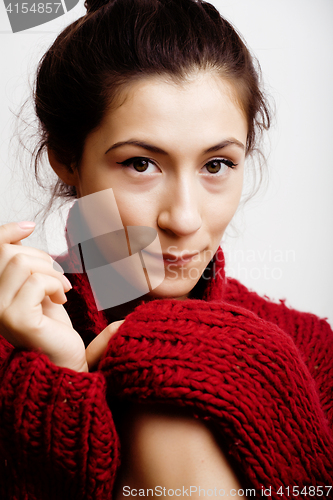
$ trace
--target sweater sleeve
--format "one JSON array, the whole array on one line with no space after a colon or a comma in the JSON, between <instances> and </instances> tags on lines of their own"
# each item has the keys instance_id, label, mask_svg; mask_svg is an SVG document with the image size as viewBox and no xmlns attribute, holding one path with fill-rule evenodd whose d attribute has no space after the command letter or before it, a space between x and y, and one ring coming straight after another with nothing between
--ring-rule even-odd
<instances>
[{"instance_id":1,"label":"sweater sleeve","mask_svg":"<svg viewBox=\"0 0 333 500\"><path fill-rule=\"evenodd\" d=\"M217 428L229 454L252 486L260 493L262 488L272 488L272 498L281 499L281 491L286 494L285 488L294 486L301 488L333 486L333 437L323 406L315 381L292 337L276 325L241 307L225 302L208 302L193 299L184 301L160 300L139 306L123 323L109 345L106 355L99 367L107 377L109 394L141 402L159 402L191 407L194 415L212 423ZM312 493L305 489L302 498L313 497Z\"/></svg>"},{"instance_id":2,"label":"sweater sleeve","mask_svg":"<svg viewBox=\"0 0 333 500\"><path fill-rule=\"evenodd\" d=\"M68 369L56 367L45 355L38 352L28 352L14 349L0 336L0 498L11 500L81 500L110 498L111 493L119 460L119 444L111 413L105 399L106 385L102 373L78 373Z\"/></svg>"},{"instance_id":3,"label":"sweater sleeve","mask_svg":"<svg viewBox=\"0 0 333 500\"><path fill-rule=\"evenodd\" d=\"M322 407L329 421L330 428L333 429L333 331L326 318L321 318L311 313L299 311L287 305L287 299L280 299L278 303L271 300L266 296L262 297L254 291L247 289L244 285L234 278L228 278L228 284L225 295L228 302L238 304L255 313L261 318L274 323L290 335L316 384Z\"/></svg>"}]
</instances>

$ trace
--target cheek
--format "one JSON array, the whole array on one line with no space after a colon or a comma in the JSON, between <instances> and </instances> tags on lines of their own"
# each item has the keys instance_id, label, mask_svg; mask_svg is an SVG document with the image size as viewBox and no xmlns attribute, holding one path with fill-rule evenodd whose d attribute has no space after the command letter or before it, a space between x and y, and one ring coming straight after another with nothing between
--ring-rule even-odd
<instances>
[{"instance_id":1,"label":"cheek","mask_svg":"<svg viewBox=\"0 0 333 500\"><path fill-rule=\"evenodd\" d=\"M156 207L153 201L149 197L137 194L138 195L121 190L114 189L116 201L122 221L125 226L142 226L146 225L150 227L154 225L154 215L156 211Z\"/></svg>"},{"instance_id":2,"label":"cheek","mask_svg":"<svg viewBox=\"0 0 333 500\"><path fill-rule=\"evenodd\" d=\"M240 176L235 183L231 186L226 187L223 193L217 194L209 197L209 202L205 204L205 219L209 228L210 228L212 232L218 233L224 230L231 221L239 205L242 192L242 177Z\"/></svg>"},{"instance_id":3,"label":"cheek","mask_svg":"<svg viewBox=\"0 0 333 500\"><path fill-rule=\"evenodd\" d=\"M242 189L242 185L239 185L234 191L230 193L226 200L225 207L225 217L227 221L227 223L229 223L233 217L239 205L240 199L241 199Z\"/></svg>"}]
</instances>

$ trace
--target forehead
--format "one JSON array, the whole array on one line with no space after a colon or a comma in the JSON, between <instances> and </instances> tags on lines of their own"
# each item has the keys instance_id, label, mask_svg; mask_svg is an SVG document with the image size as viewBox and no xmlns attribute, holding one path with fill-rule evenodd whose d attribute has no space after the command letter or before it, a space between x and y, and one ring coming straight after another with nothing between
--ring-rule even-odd
<instances>
[{"instance_id":1,"label":"forehead","mask_svg":"<svg viewBox=\"0 0 333 500\"><path fill-rule=\"evenodd\" d=\"M190 104L194 112L198 112L203 107L207 108L224 103L226 107L231 104L243 114L243 110L238 101L237 96L236 89L231 82L212 71L204 71L202 70L188 76L183 80L173 78L171 75L158 75L146 76L132 82L122 87L118 94L117 104L113 110L114 111L121 107L138 106L153 104L158 104L158 110L167 109L173 104L177 104L180 110Z\"/></svg>"},{"instance_id":2,"label":"forehead","mask_svg":"<svg viewBox=\"0 0 333 500\"><path fill-rule=\"evenodd\" d=\"M116 106L107 112L100 127L108 134L116 135L121 141L126 136L141 134L141 136L153 137L160 141L171 139L177 144L185 139L190 141L190 136L195 141L200 140L210 142L214 139L219 139L223 136L235 136L240 140L246 142L247 130L247 122L243 111L238 103L235 90L229 82L217 75L207 72L200 72L183 82L173 81L170 77L154 76L146 77L130 83L119 92Z\"/></svg>"}]
</instances>

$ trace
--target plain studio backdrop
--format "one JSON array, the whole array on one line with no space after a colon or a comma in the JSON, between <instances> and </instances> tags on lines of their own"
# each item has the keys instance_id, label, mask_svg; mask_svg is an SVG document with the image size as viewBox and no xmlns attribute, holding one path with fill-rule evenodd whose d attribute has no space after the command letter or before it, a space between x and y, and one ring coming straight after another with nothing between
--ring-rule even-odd
<instances>
[{"instance_id":1,"label":"plain studio backdrop","mask_svg":"<svg viewBox=\"0 0 333 500\"><path fill-rule=\"evenodd\" d=\"M227 259L227 274L235 277L251 289L274 300L285 299L288 306L325 317L333 324L333 142L332 138L333 124L333 1L329 0L216 0L211 2L241 33L261 65L265 88L275 102L275 120L265 145L269 185L237 212L233 225L221 242ZM42 191L36 188L28 154L17 156L18 149L15 114L29 95L38 61L62 28L85 13L82 0L73 10L57 19L41 26L18 33L12 34L3 1L0 2L0 58L1 62L0 145L0 223L31 219L48 199ZM43 248L50 253L64 250L64 240L55 241L44 234L55 234L52 216L43 231L25 242ZM31 135L29 127L23 135Z\"/></svg>"}]
</instances>

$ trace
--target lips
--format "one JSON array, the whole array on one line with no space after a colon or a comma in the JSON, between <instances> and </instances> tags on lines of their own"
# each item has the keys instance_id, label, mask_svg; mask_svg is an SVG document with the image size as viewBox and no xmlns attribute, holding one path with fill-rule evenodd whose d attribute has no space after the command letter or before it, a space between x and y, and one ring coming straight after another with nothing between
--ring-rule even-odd
<instances>
[{"instance_id":1,"label":"lips","mask_svg":"<svg viewBox=\"0 0 333 500\"><path fill-rule=\"evenodd\" d=\"M198 252L182 254L182 253L177 254L163 253L162 255L164 263L169 265L173 264L174 265L180 265L185 264L192 261L192 260L195 256L200 254L199 250ZM160 259L161 258L161 254L157 254L153 252L147 251L148 252L143 252L145 253L147 257L151 257Z\"/></svg>"},{"instance_id":2,"label":"lips","mask_svg":"<svg viewBox=\"0 0 333 500\"><path fill-rule=\"evenodd\" d=\"M170 253L163 254L163 260L169 264L174 263L172 264L177 264L189 262L193 259L194 256L198 255L199 251L191 254L182 254L182 253L177 255L173 254L168 254Z\"/></svg>"},{"instance_id":3,"label":"lips","mask_svg":"<svg viewBox=\"0 0 333 500\"><path fill-rule=\"evenodd\" d=\"M179 260L190 260L196 255L198 255L198 252L190 254L189 253L176 255L169 253L164 253L163 255L163 259L165 260L169 260L172 262L176 262Z\"/></svg>"}]
</instances>

